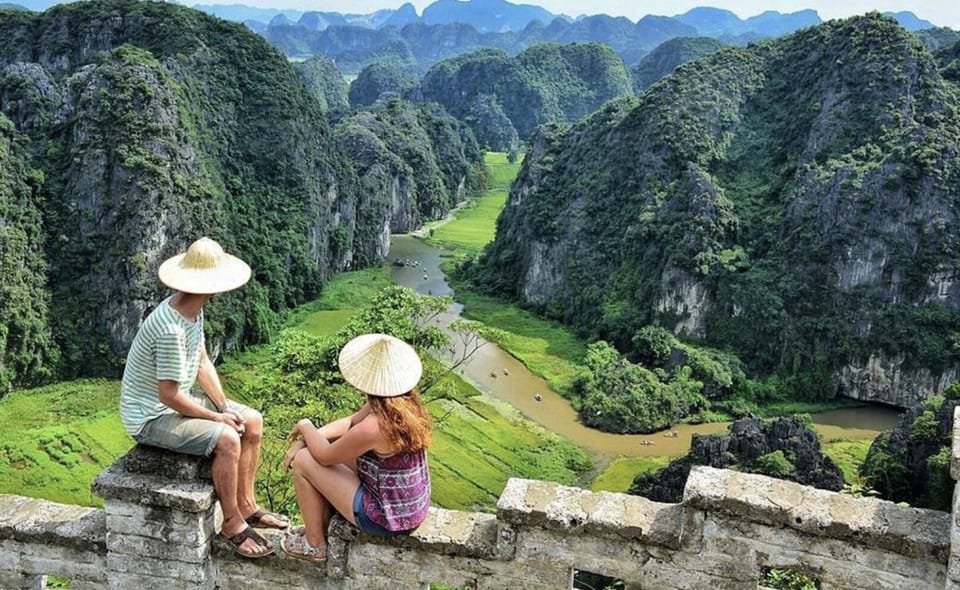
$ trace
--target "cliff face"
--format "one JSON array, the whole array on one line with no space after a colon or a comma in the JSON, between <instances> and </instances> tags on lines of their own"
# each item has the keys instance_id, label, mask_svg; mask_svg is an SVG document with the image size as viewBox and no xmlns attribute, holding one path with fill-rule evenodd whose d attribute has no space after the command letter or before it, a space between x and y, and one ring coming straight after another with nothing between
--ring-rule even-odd
<instances>
[{"instance_id":1,"label":"cliff face","mask_svg":"<svg viewBox=\"0 0 960 590\"><path fill-rule=\"evenodd\" d=\"M735 350L755 374L777 374L805 397L829 397L837 387L848 396L898 403L920 392L898 392L853 375L873 358L898 358L898 378L887 372L886 381L925 383L927 392L941 387L960 363L950 338L960 326L960 285L956 284L959 125L957 89L941 77L933 57L893 22L877 14L830 23L778 40L741 49L728 49L680 67L641 98L617 101L565 132L553 134L527 157L498 227L497 239L475 274L479 282L555 313L587 334L608 339L627 352L637 328L655 322L714 346ZM506 275L490 280L495 268Z\"/></svg>"},{"instance_id":2,"label":"cliff face","mask_svg":"<svg viewBox=\"0 0 960 590\"><path fill-rule=\"evenodd\" d=\"M338 149L322 108L284 57L247 29L171 4L109 0L56 7L44 13L6 12L0 19L0 108L30 140L23 146L31 165L45 173L35 211L44 219L41 241L49 268L46 276L52 292L50 317L61 355L61 375L113 374L140 322L164 293L155 275L159 263L202 235L209 235L249 262L255 273L249 286L212 301L209 316L211 350L265 339L281 310L316 295L327 277L354 264L378 262L384 255L381 236L365 232L356 225L363 199L382 196L361 193L357 173ZM445 202L409 205L429 216L443 215ZM373 222L389 233L393 215L387 212Z\"/></svg>"},{"instance_id":3,"label":"cliff face","mask_svg":"<svg viewBox=\"0 0 960 590\"><path fill-rule=\"evenodd\" d=\"M0 398L12 387L32 384L43 380L51 374L50 366L56 364L57 352L53 343L49 314L50 297L44 288L46 280L47 261L43 246L42 218L37 187L42 181L42 174L26 167L27 154L24 138L15 132L14 124L0 113L0 278L0 347Z\"/></svg>"}]
</instances>

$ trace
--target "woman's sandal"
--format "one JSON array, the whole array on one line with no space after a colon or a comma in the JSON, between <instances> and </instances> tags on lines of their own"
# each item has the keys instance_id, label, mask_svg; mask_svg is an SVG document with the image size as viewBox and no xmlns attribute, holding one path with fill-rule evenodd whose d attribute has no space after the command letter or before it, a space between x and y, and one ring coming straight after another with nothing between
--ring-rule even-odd
<instances>
[{"instance_id":1,"label":"woman's sandal","mask_svg":"<svg viewBox=\"0 0 960 590\"><path fill-rule=\"evenodd\" d=\"M327 559L327 548L325 544L317 547L311 546L307 540L305 530L287 534L281 541L281 547L284 552L293 557L315 562L325 562Z\"/></svg>"},{"instance_id":2,"label":"woman's sandal","mask_svg":"<svg viewBox=\"0 0 960 590\"><path fill-rule=\"evenodd\" d=\"M270 512L263 508L258 508L255 512L246 518L246 522L251 526L265 528L286 529L289 525L289 519L284 515L276 513ZM268 517L281 524L278 525L264 522L264 517Z\"/></svg>"},{"instance_id":3,"label":"woman's sandal","mask_svg":"<svg viewBox=\"0 0 960 590\"><path fill-rule=\"evenodd\" d=\"M261 558L274 553L274 549L270 542L258 533L252 527L248 526L242 531L231 537L221 537L230 544L234 552L240 556L252 559ZM247 539L251 539L260 547L269 549L264 552L252 552L241 547Z\"/></svg>"}]
</instances>

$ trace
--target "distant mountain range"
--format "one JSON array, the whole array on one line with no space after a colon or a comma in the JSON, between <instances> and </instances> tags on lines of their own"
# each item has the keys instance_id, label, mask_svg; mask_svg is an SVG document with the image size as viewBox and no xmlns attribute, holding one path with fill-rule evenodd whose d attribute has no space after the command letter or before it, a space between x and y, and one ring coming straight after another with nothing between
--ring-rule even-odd
<instances>
[{"instance_id":1,"label":"distant mountain range","mask_svg":"<svg viewBox=\"0 0 960 590\"><path fill-rule=\"evenodd\" d=\"M414 22L432 25L459 23L468 24L481 33L523 32L534 20L548 26L557 17L571 23L574 19L566 15L554 14L539 6L528 4L516 4L503 0L438 0L424 8L422 15L418 16L413 4L407 3L396 9L385 9L369 14L344 14L333 12L314 12L231 4L216 5L194 4L193 8L230 20L239 22L256 21L264 25L272 24L277 16L283 16L285 24L295 24L318 30L331 26L358 26L366 28L399 27ZM817 11L809 9L786 14L770 10L743 20L729 10L710 7L697 7L681 15L666 17L694 27L702 36L719 37L758 34L763 37L784 35L801 28L822 23ZM933 23L920 18L908 11L883 13L894 18L909 31L936 27ZM26 0L22 5L35 10L56 3L46 0ZM588 19L595 15L588 15L575 20Z\"/></svg>"},{"instance_id":2,"label":"distant mountain range","mask_svg":"<svg viewBox=\"0 0 960 590\"><path fill-rule=\"evenodd\" d=\"M369 14L343 14L335 12L304 12L237 5L194 5L198 9L229 20L241 21L291 57L328 56L344 73L357 73L368 64L385 61L420 74L439 61L487 47L499 48L514 55L537 43L603 42L619 53L628 66L633 66L661 43L677 37L709 37L729 45L743 45L762 38L779 37L823 22L817 12L809 9L785 14L770 10L743 20L731 11L712 7L698 7L676 16L647 15L635 22L626 18L599 14L572 18L566 15L556 15L536 5L512 3L506 0L437 0L419 15L409 2L396 9L385 9ZM933 29L934 25L909 12L887 13L908 30Z\"/></svg>"}]
</instances>

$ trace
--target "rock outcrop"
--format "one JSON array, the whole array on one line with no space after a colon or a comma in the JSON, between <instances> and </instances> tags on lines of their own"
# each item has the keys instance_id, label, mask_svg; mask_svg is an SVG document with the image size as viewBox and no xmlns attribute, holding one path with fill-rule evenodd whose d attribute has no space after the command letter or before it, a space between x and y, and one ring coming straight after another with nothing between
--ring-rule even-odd
<instances>
[{"instance_id":1,"label":"rock outcrop","mask_svg":"<svg viewBox=\"0 0 960 590\"><path fill-rule=\"evenodd\" d=\"M827 23L769 43L722 50L680 67L639 97L613 100L588 119L565 130L536 135L498 225L497 239L471 271L477 284L558 316L588 337L605 339L629 356L634 335L645 325L659 325L708 346L737 353L753 377L777 376L785 392L795 398L822 399L840 394L898 404L940 390L960 368L960 349L953 344L960 327L960 282L956 281L960 161L960 107L955 86L917 41L891 19L875 14Z\"/></svg>"},{"instance_id":2,"label":"rock outcrop","mask_svg":"<svg viewBox=\"0 0 960 590\"><path fill-rule=\"evenodd\" d=\"M729 426L729 434L713 435L694 435L689 453L655 474L638 476L631 485L630 493L641 495L655 501L680 503L692 465L703 465L719 468L734 468L742 471L765 474L827 490L838 491L844 485L842 473L833 460L822 453L817 434L796 417L767 420L751 417L738 420ZM766 473L776 468L777 473Z\"/></svg>"}]
</instances>

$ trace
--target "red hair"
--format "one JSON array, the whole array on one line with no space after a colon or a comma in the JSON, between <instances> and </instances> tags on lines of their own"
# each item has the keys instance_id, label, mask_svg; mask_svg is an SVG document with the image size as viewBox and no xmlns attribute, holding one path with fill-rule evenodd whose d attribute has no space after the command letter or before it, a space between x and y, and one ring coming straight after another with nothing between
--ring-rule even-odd
<instances>
[{"instance_id":1,"label":"red hair","mask_svg":"<svg viewBox=\"0 0 960 590\"><path fill-rule=\"evenodd\" d=\"M431 441L431 431L432 421L426 409L421 402L418 391L414 389L405 394L391 397L367 396L371 409L378 419L381 431L395 452L414 451L428 448Z\"/></svg>"}]
</instances>

